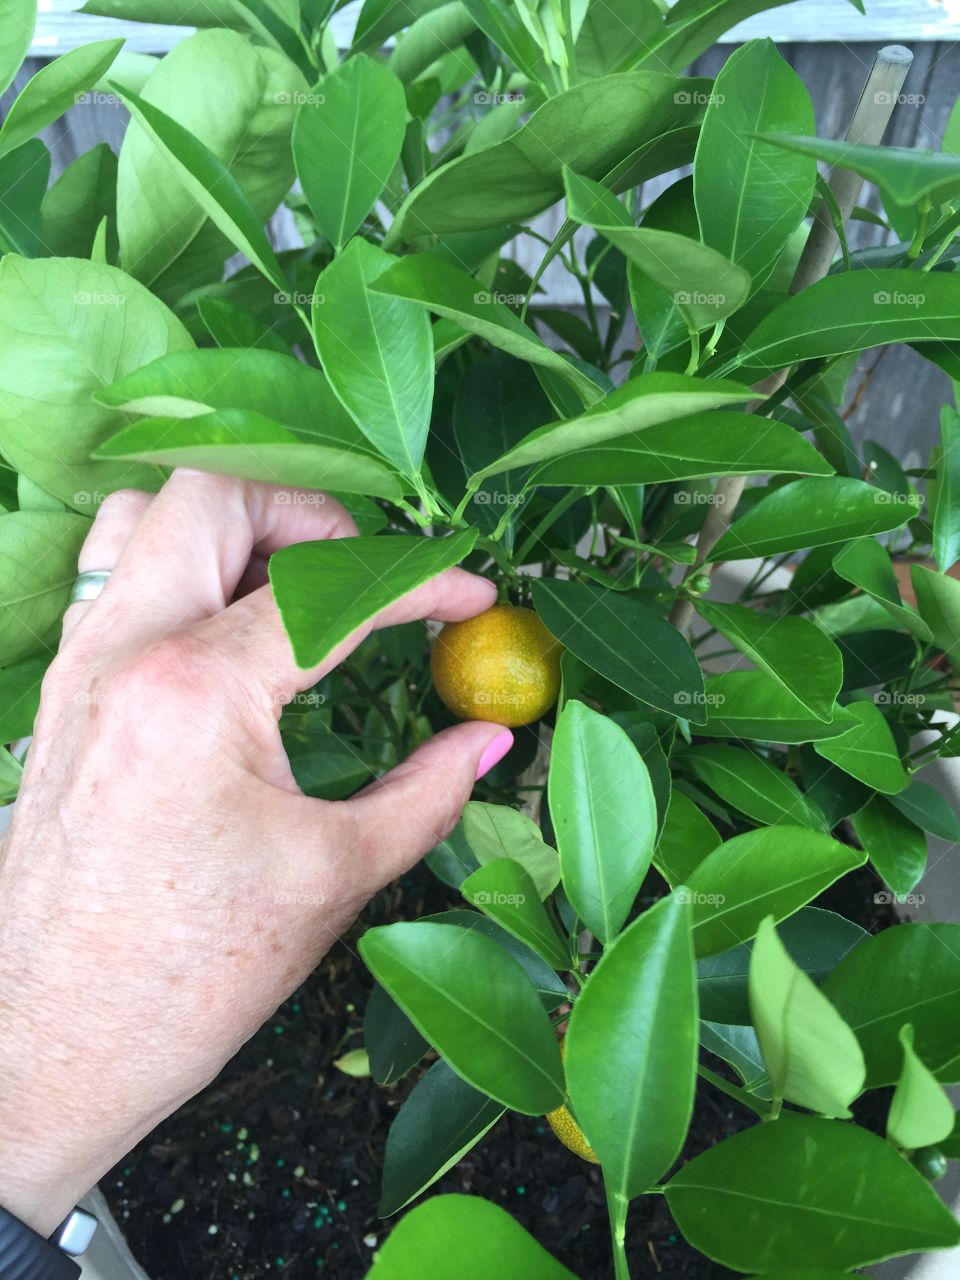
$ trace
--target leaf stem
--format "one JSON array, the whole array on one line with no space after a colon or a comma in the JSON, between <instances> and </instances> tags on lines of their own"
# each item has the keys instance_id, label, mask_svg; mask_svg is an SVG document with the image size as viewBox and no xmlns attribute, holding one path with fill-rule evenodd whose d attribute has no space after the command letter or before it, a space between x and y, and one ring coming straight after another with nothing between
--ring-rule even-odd
<instances>
[{"instance_id":1,"label":"leaf stem","mask_svg":"<svg viewBox=\"0 0 960 1280\"><path fill-rule=\"evenodd\" d=\"M913 239L907 253L907 258L912 262L916 260L922 251L923 245L926 235L931 208L931 202L928 196L918 207L918 217L916 229Z\"/></svg>"},{"instance_id":2,"label":"leaf stem","mask_svg":"<svg viewBox=\"0 0 960 1280\"><path fill-rule=\"evenodd\" d=\"M625 1251L625 1236L628 1202L623 1195L614 1191L607 1183L606 1188L608 1209L610 1221L612 1248L615 1280L630 1280L630 1274Z\"/></svg>"},{"instance_id":3,"label":"leaf stem","mask_svg":"<svg viewBox=\"0 0 960 1280\"><path fill-rule=\"evenodd\" d=\"M707 1067L698 1063L697 1072L700 1077L713 1085L720 1091L749 1109L763 1119L768 1119L768 1111L765 1105L752 1097L746 1090L727 1081Z\"/></svg>"}]
</instances>

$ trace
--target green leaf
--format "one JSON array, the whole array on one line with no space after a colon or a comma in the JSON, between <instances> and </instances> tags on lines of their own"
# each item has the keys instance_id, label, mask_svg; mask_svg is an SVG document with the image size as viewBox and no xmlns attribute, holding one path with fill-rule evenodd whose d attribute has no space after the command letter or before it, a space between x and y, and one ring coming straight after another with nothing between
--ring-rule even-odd
<instances>
[{"instance_id":1,"label":"green leaf","mask_svg":"<svg viewBox=\"0 0 960 1280\"><path fill-rule=\"evenodd\" d=\"M853 1268L916 1251L952 1246L960 1242L960 1228L927 1181L882 1139L855 1125L793 1114L777 1122L757 1125L714 1146L682 1167L666 1187L667 1202L685 1239L695 1248L728 1267L767 1274L778 1269ZM762 1215L763 1231L744 1231L745 1215Z\"/></svg>"},{"instance_id":2,"label":"green leaf","mask_svg":"<svg viewBox=\"0 0 960 1280\"><path fill-rule=\"evenodd\" d=\"M14 512L0 515L0 664L6 666L47 648L50 634L64 610L77 572L77 556L91 524L88 519L71 513L41 512Z\"/></svg>"},{"instance_id":3,"label":"green leaf","mask_svg":"<svg viewBox=\"0 0 960 1280\"><path fill-rule=\"evenodd\" d=\"M417 304L373 292L368 288L395 259L365 240L356 240L319 275L312 313L314 341L329 382L340 402L379 451L405 474L419 474L430 421L434 373L432 338L428 316Z\"/></svg>"},{"instance_id":4,"label":"green leaf","mask_svg":"<svg viewBox=\"0 0 960 1280\"><path fill-rule=\"evenodd\" d=\"M533 431L524 440L473 476L472 481L535 462L540 462L589 447L703 410L745 401L756 396L751 390L731 382L690 378L680 374L656 373L632 379L606 396L580 416L548 424Z\"/></svg>"},{"instance_id":5,"label":"green leaf","mask_svg":"<svg viewBox=\"0 0 960 1280\"><path fill-rule=\"evenodd\" d=\"M48 656L23 660L0 670L0 742L11 743L32 733L33 724L39 705L41 681L49 664Z\"/></svg>"},{"instance_id":6,"label":"green leaf","mask_svg":"<svg viewBox=\"0 0 960 1280\"><path fill-rule=\"evenodd\" d=\"M816 164L807 158L779 156L770 144L755 136L766 131L806 131L815 128L813 108L804 84L769 39L750 41L730 55L719 74L704 117L694 165L694 193L703 241L748 272L754 280L763 279L806 214L814 191Z\"/></svg>"},{"instance_id":7,"label":"green leaf","mask_svg":"<svg viewBox=\"0 0 960 1280\"><path fill-rule=\"evenodd\" d=\"M296 435L263 415L242 409L225 409L187 418L150 418L141 420L102 444L95 454L96 458L140 460L170 467L181 466L275 484L369 495L397 501L404 491L396 476L385 464L366 454L318 443L304 443Z\"/></svg>"},{"instance_id":8,"label":"green leaf","mask_svg":"<svg viewBox=\"0 0 960 1280\"><path fill-rule=\"evenodd\" d=\"M644 703L674 715L682 715L697 723L703 723L703 679L697 659L685 638L660 615L633 598L592 585L553 579L534 579L531 584L537 613L556 639L590 668Z\"/></svg>"},{"instance_id":9,"label":"green leaf","mask_svg":"<svg viewBox=\"0 0 960 1280\"><path fill-rule=\"evenodd\" d=\"M363 1026L364 1046L367 1051L372 1078L380 1085L392 1084L403 1077L425 1054L429 1046L401 1009L378 984L374 984L365 1010Z\"/></svg>"},{"instance_id":10,"label":"green leaf","mask_svg":"<svg viewBox=\"0 0 960 1280\"><path fill-rule=\"evenodd\" d=\"M539 955L555 969L565 970L571 967L571 958L548 915L533 879L520 862L510 857L501 857L485 863L464 881L461 891L466 900Z\"/></svg>"},{"instance_id":11,"label":"green leaf","mask_svg":"<svg viewBox=\"0 0 960 1280\"><path fill-rule=\"evenodd\" d=\"M694 907L694 940L698 956L710 956L752 938L764 918L771 915L777 922L804 906L836 880L865 862L865 854L825 835L802 828L779 825L747 832L724 842L699 864L687 881L686 892Z\"/></svg>"},{"instance_id":12,"label":"green leaf","mask_svg":"<svg viewBox=\"0 0 960 1280\"><path fill-rule=\"evenodd\" d=\"M760 12L778 7L790 0L677 0L668 13L666 26L660 41L651 41L644 51L645 58L659 65L667 64L676 69L684 67L707 50L727 31L742 21ZM857 7L862 6L862 0L850 0Z\"/></svg>"},{"instance_id":13,"label":"green leaf","mask_svg":"<svg viewBox=\"0 0 960 1280\"><path fill-rule=\"evenodd\" d=\"M359 950L367 967L449 1065L467 1082L516 1111L538 1116L560 1105L565 1092L559 1048L548 1017L532 984L515 960L487 936L452 925L421 921L373 928L360 939Z\"/></svg>"},{"instance_id":14,"label":"green leaf","mask_svg":"<svg viewBox=\"0 0 960 1280\"><path fill-rule=\"evenodd\" d=\"M914 1026L916 1052L942 1083L960 1083L960 924L899 924L870 937L840 964L824 985L825 993L858 1035L867 1064L869 1088L893 1084L900 1078L903 1054L898 1038L901 1027L908 1022Z\"/></svg>"},{"instance_id":15,"label":"green leaf","mask_svg":"<svg viewBox=\"0 0 960 1280\"><path fill-rule=\"evenodd\" d=\"M813 137L771 132L763 135L767 142L790 152L822 161L836 168L853 170L879 187L898 205L905 208L912 208L928 197L934 203L945 202L960 192L960 157L943 152L912 148L859 144Z\"/></svg>"},{"instance_id":16,"label":"green leaf","mask_svg":"<svg viewBox=\"0 0 960 1280\"><path fill-rule=\"evenodd\" d=\"M830 1117L849 1118L849 1104L862 1092L866 1072L863 1056L855 1035L811 979L793 961L779 937L771 917L761 922L753 948L749 974L750 1009L774 1096Z\"/></svg>"},{"instance_id":17,"label":"green leaf","mask_svg":"<svg viewBox=\"0 0 960 1280\"><path fill-rule=\"evenodd\" d=\"M40 227L40 251L45 256L89 257L98 227L105 216L112 218L111 239L115 241L115 220L117 169L117 158L107 143L101 143L79 156L69 165L46 193L41 206Z\"/></svg>"},{"instance_id":18,"label":"green leaf","mask_svg":"<svg viewBox=\"0 0 960 1280\"><path fill-rule=\"evenodd\" d=\"M925 833L881 795L874 795L866 805L851 817L857 838L867 853L875 869L881 878L898 897L909 895L922 876L927 864L927 843Z\"/></svg>"},{"instance_id":19,"label":"green leaf","mask_svg":"<svg viewBox=\"0 0 960 1280\"><path fill-rule=\"evenodd\" d=\"M843 681L843 663L841 654L835 643L814 623L804 618L765 615L738 605L724 605L697 600L696 607L701 616L796 699L804 711L812 717L827 722L833 720L833 709Z\"/></svg>"},{"instance_id":20,"label":"green leaf","mask_svg":"<svg viewBox=\"0 0 960 1280\"><path fill-rule=\"evenodd\" d=\"M443 4L445 0L365 0L357 21L350 55L355 55L356 51L371 48L378 50L387 40L419 17Z\"/></svg>"},{"instance_id":21,"label":"green leaf","mask_svg":"<svg viewBox=\"0 0 960 1280\"><path fill-rule=\"evenodd\" d=\"M748 273L705 244L674 232L655 228L626 225L611 206L611 202L622 212L622 208L602 186L569 170L564 170L569 219L594 228L620 251L630 262L669 296L691 330L701 330L738 310L750 293L751 279Z\"/></svg>"},{"instance_id":22,"label":"green leaf","mask_svg":"<svg viewBox=\"0 0 960 1280\"><path fill-rule=\"evenodd\" d=\"M702 1019L700 1023L700 1041L702 1048L716 1055L733 1067L747 1090L757 1098L768 1102L772 1100L772 1093L755 1032L751 1026L716 1023Z\"/></svg>"},{"instance_id":23,"label":"green leaf","mask_svg":"<svg viewBox=\"0 0 960 1280\"><path fill-rule=\"evenodd\" d=\"M456 908L426 918L439 923L454 925L464 929L473 930L492 940L518 963L533 985L545 1009L550 1013L570 998L564 981L549 965L526 945L504 930L498 923L474 910Z\"/></svg>"},{"instance_id":24,"label":"green leaf","mask_svg":"<svg viewBox=\"0 0 960 1280\"><path fill-rule=\"evenodd\" d=\"M348 58L327 75L299 107L292 135L293 154L303 193L321 231L338 252L362 224L387 183L400 156L405 130L406 107L403 85L387 67L361 53Z\"/></svg>"},{"instance_id":25,"label":"green leaf","mask_svg":"<svg viewBox=\"0 0 960 1280\"><path fill-rule=\"evenodd\" d=\"M729 528L714 548L710 558L716 561L763 557L870 536L902 526L917 513L914 504L897 500L897 496L857 479L837 476L828 478L816 477L794 481L768 493Z\"/></svg>"},{"instance_id":26,"label":"green leaf","mask_svg":"<svg viewBox=\"0 0 960 1280\"><path fill-rule=\"evenodd\" d=\"M269 574L274 596L299 666L307 668L318 664L346 638L391 603L466 557L476 536L472 530L442 538L422 538L399 536L362 537L295 544L276 553L269 560Z\"/></svg>"},{"instance_id":27,"label":"green leaf","mask_svg":"<svg viewBox=\"0 0 960 1280\"><path fill-rule=\"evenodd\" d=\"M189 335L173 314L141 285L115 268L76 259L26 260L9 254L0 263L0 449L9 462L52 495L71 505L91 510L104 494L124 486L155 490L163 478L159 469L138 464L90 462L90 453L108 436L125 424L121 413L92 403L92 394L139 365L171 351L193 346Z\"/></svg>"},{"instance_id":28,"label":"green leaf","mask_svg":"<svg viewBox=\"0 0 960 1280\"><path fill-rule=\"evenodd\" d=\"M420 1280L426 1274L433 1280L462 1280L467 1273L472 1280L503 1280L504 1258L528 1280L576 1280L572 1273L554 1259L500 1207L477 1197L446 1195L433 1197L406 1215L379 1250L373 1268L368 1274L369 1280Z\"/></svg>"},{"instance_id":29,"label":"green leaf","mask_svg":"<svg viewBox=\"0 0 960 1280\"><path fill-rule=\"evenodd\" d=\"M575 389L585 403L596 401L601 395L600 388L567 359L552 350L493 292L482 287L476 279L447 262L428 254L407 256L397 261L375 279L370 287L375 292L403 299L427 308L439 316L455 321L460 327L513 356L534 365L554 370Z\"/></svg>"},{"instance_id":30,"label":"green leaf","mask_svg":"<svg viewBox=\"0 0 960 1280\"><path fill-rule=\"evenodd\" d=\"M457 158L435 170L410 193L390 229L389 243L508 224L522 224L554 203L563 193L562 169L565 164L578 173L598 179L610 174L621 162L683 124L693 124L703 108L682 93L688 83L661 72L635 71L581 83L548 99L517 132L507 138ZM635 175L627 165L617 184L622 190L633 184Z\"/></svg>"},{"instance_id":31,"label":"green leaf","mask_svg":"<svg viewBox=\"0 0 960 1280\"><path fill-rule=\"evenodd\" d=\"M538 826L528 816L506 806L470 801L463 810L462 819L464 834L470 849L482 866L496 860L507 858L512 859L522 866L531 877L541 899L545 899L556 887L560 879L560 863L556 851L544 842Z\"/></svg>"},{"instance_id":32,"label":"green leaf","mask_svg":"<svg viewBox=\"0 0 960 1280\"><path fill-rule=\"evenodd\" d=\"M960 650L957 646L960 635L960 582L949 576L935 572L914 562L911 566L911 579L920 615L929 628L935 644L942 649L952 667L956 668L960 662Z\"/></svg>"},{"instance_id":33,"label":"green leaf","mask_svg":"<svg viewBox=\"0 0 960 1280\"><path fill-rule=\"evenodd\" d=\"M734 364L760 370L775 370L806 360L861 351L888 344L916 341L954 341L960 339L960 277L937 271L919 274L906 268L890 268L879 271L850 271L830 275L781 303L748 335Z\"/></svg>"},{"instance_id":34,"label":"green leaf","mask_svg":"<svg viewBox=\"0 0 960 1280\"><path fill-rule=\"evenodd\" d=\"M861 701L849 705L845 710L858 722L849 729L835 738L815 743L814 750L822 757L867 786L885 794L892 794L904 790L908 781L892 732L878 707L874 703Z\"/></svg>"},{"instance_id":35,"label":"green leaf","mask_svg":"<svg viewBox=\"0 0 960 1280\"><path fill-rule=\"evenodd\" d=\"M118 169L118 211L122 261L128 270L151 283L192 245L209 217L228 242L247 257L281 293L289 288L259 215L226 162L203 142L193 122L185 126L147 99L119 86L114 86L143 132L126 135ZM161 174L166 174L167 199L156 212L162 214L163 224L145 214L130 187L145 192L161 180ZM144 92L160 93L152 75ZM142 183L143 166L149 165L151 182ZM225 32L208 32L191 39L229 35ZM241 132L249 125L249 116L243 116L238 126ZM177 56L176 48L158 69ZM173 218L172 211L183 210Z\"/></svg>"},{"instance_id":36,"label":"green leaf","mask_svg":"<svg viewBox=\"0 0 960 1280\"><path fill-rule=\"evenodd\" d=\"M780 939L795 964L819 986L853 948L869 936L865 930L840 915L815 907L805 907L781 922L778 929ZM753 943L748 942L698 961L698 986L702 1017L717 1023L749 1024L751 1018L748 991L748 976Z\"/></svg>"},{"instance_id":37,"label":"green leaf","mask_svg":"<svg viewBox=\"0 0 960 1280\"><path fill-rule=\"evenodd\" d=\"M809 742L838 736L856 723L846 707L835 706L831 722L814 719L806 710L803 704L781 684L762 671L745 671L735 670L707 678L705 684L704 703L707 713L705 736L717 738L743 738L751 740L789 744Z\"/></svg>"},{"instance_id":38,"label":"green leaf","mask_svg":"<svg viewBox=\"0 0 960 1280\"><path fill-rule=\"evenodd\" d=\"M960 414L949 405L941 408L940 435L941 447L937 478L936 501L933 524L933 547L938 571L947 573L960 557Z\"/></svg>"},{"instance_id":39,"label":"green leaf","mask_svg":"<svg viewBox=\"0 0 960 1280\"><path fill-rule=\"evenodd\" d=\"M866 593L874 599L901 625L923 642L932 639L929 629L914 609L903 605L889 552L881 543L867 537L844 545L833 558L833 569L842 578Z\"/></svg>"},{"instance_id":40,"label":"green leaf","mask_svg":"<svg viewBox=\"0 0 960 1280\"><path fill-rule=\"evenodd\" d=\"M19 253L26 257L35 257L39 251L39 227L41 208L50 170L50 155L41 140L30 140L8 154L0 154L0 251Z\"/></svg>"},{"instance_id":41,"label":"green leaf","mask_svg":"<svg viewBox=\"0 0 960 1280\"><path fill-rule=\"evenodd\" d=\"M396 1213L440 1178L451 1168L488 1132L504 1113L505 1107L463 1081L442 1059L433 1064L417 1083L404 1102L390 1127L384 1157L379 1213L383 1218Z\"/></svg>"},{"instance_id":42,"label":"green leaf","mask_svg":"<svg viewBox=\"0 0 960 1280\"><path fill-rule=\"evenodd\" d=\"M921 781L915 780L904 790L889 797L890 804L921 829L949 842L960 842L960 817L950 802L933 787Z\"/></svg>"},{"instance_id":43,"label":"green leaf","mask_svg":"<svg viewBox=\"0 0 960 1280\"><path fill-rule=\"evenodd\" d=\"M573 1109L603 1167L605 1183L614 1195L632 1199L647 1189L671 1166L681 1149L690 1123L695 1089L697 1054L697 1009L689 907L676 895L664 899L634 921L604 953L573 1007L566 1043L565 1066Z\"/></svg>"},{"instance_id":44,"label":"green leaf","mask_svg":"<svg viewBox=\"0 0 960 1280\"><path fill-rule=\"evenodd\" d=\"M613 941L625 923L652 858L657 831L657 809L649 773L643 759L623 729L613 721L575 700L567 702L558 718L553 740L548 780L549 807L557 841L565 893L580 918L605 946Z\"/></svg>"},{"instance_id":45,"label":"green leaf","mask_svg":"<svg viewBox=\"0 0 960 1280\"><path fill-rule=\"evenodd\" d=\"M672 888L685 883L701 861L721 843L721 837L709 820L686 795L674 788L671 794L653 861Z\"/></svg>"},{"instance_id":46,"label":"green leaf","mask_svg":"<svg viewBox=\"0 0 960 1280\"><path fill-rule=\"evenodd\" d=\"M404 85L410 86L438 61L446 60L463 69L463 74L456 77L458 86L475 69L465 51L457 58L457 52L462 43L474 30L474 21L464 5L455 0L451 0L440 7L417 18L398 40L389 58L389 68Z\"/></svg>"},{"instance_id":47,"label":"green leaf","mask_svg":"<svg viewBox=\"0 0 960 1280\"><path fill-rule=\"evenodd\" d=\"M38 9L35 0L7 0L0 22L0 94L6 90L14 78L30 48L34 33Z\"/></svg>"},{"instance_id":48,"label":"green leaf","mask_svg":"<svg viewBox=\"0 0 960 1280\"><path fill-rule=\"evenodd\" d=\"M822 455L790 426L750 414L714 410L662 423L594 447L585 447L541 465L534 473L530 483L548 485L607 485L664 483L723 475L771 474L784 473L827 475L833 471Z\"/></svg>"},{"instance_id":49,"label":"green leaf","mask_svg":"<svg viewBox=\"0 0 960 1280\"><path fill-rule=\"evenodd\" d=\"M92 88L101 78L115 59L123 44L121 39L113 39L84 44L68 52L44 66L29 80L11 105L0 129L0 156L5 155L33 137L75 104L78 95Z\"/></svg>"},{"instance_id":50,"label":"green leaf","mask_svg":"<svg viewBox=\"0 0 960 1280\"><path fill-rule=\"evenodd\" d=\"M892 1099L887 1124L887 1138L905 1150L934 1145L949 1137L953 1130L955 1117L951 1100L915 1051L913 1027L908 1023L900 1029L899 1039L903 1049L903 1068Z\"/></svg>"},{"instance_id":51,"label":"green leaf","mask_svg":"<svg viewBox=\"0 0 960 1280\"><path fill-rule=\"evenodd\" d=\"M785 823L823 829L823 819L809 804L795 782L776 766L752 751L718 743L696 747L682 758L700 781L704 782L720 799L759 823L769 825Z\"/></svg>"},{"instance_id":52,"label":"green leaf","mask_svg":"<svg viewBox=\"0 0 960 1280\"><path fill-rule=\"evenodd\" d=\"M588 4L576 42L575 53L577 71L584 78L591 79L610 73L626 69L636 61L645 47L661 31L663 18L655 0L606 0L601 4Z\"/></svg>"}]
</instances>

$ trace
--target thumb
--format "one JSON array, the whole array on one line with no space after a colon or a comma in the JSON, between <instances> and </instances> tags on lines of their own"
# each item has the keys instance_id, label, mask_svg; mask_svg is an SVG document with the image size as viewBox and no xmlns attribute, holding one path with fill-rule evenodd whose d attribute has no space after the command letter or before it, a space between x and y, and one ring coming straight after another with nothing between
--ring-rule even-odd
<instances>
[{"instance_id":1,"label":"thumb","mask_svg":"<svg viewBox=\"0 0 960 1280\"><path fill-rule=\"evenodd\" d=\"M475 720L443 731L422 744L407 760L346 802L359 837L362 857L374 886L372 892L399 876L449 834L455 826L477 780L503 758L513 744L513 734L502 726Z\"/></svg>"}]
</instances>

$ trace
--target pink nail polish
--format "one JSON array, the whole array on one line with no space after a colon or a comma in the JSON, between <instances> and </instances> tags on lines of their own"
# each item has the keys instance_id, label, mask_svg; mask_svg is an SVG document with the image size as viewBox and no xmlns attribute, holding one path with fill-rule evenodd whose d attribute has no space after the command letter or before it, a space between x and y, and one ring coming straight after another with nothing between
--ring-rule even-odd
<instances>
[{"instance_id":1,"label":"pink nail polish","mask_svg":"<svg viewBox=\"0 0 960 1280\"><path fill-rule=\"evenodd\" d=\"M499 734L486 746L479 760L476 776L477 781L487 774L507 753L513 745L514 738L510 730L505 730Z\"/></svg>"}]
</instances>

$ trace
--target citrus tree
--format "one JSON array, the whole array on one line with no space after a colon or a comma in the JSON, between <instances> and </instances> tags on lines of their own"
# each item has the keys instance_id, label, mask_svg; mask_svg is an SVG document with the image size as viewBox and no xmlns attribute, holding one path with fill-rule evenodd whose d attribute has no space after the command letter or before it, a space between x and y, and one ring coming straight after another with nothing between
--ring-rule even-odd
<instances>
[{"instance_id":1,"label":"citrus tree","mask_svg":"<svg viewBox=\"0 0 960 1280\"><path fill-rule=\"evenodd\" d=\"M767 39L736 49L714 82L682 72L761 0L366 1L347 53L330 36L333 0L93 1L87 9L126 18L201 25L161 60L122 53L119 40L91 43L50 62L22 88L0 130L0 742L28 735L80 547L98 502L123 485L155 490L178 464L288 486L287 501L343 500L359 524L357 539L292 546L271 559L271 585L298 661L307 668L389 602L456 563L496 579L501 605L439 636L430 679L428 635L418 624L370 636L349 664L284 710L281 728L297 779L308 794L341 799L395 763L454 714L517 725L517 742L427 864L464 902L438 916L368 930L359 949L376 982L366 1017L366 1047L376 1081L396 1082L434 1049L387 1138L382 1212L407 1207L510 1110L548 1118L561 1140L603 1170L616 1277L626 1277L627 1212L636 1196L663 1195L690 1245L740 1273L829 1279L890 1256L958 1244L960 1229L929 1182L960 1149L946 1085L960 1082L960 924L900 923L876 935L811 901L869 860L888 900L913 901L932 835L957 841L959 818L922 777L925 764L957 751L951 722L960 620L960 415L946 406L930 467L909 474L877 444L858 454L839 410L860 352L898 342L952 373L960 367L960 282L956 278L960 157L817 138L808 91ZM404 1217L375 1262L375 1276L570 1276L496 1205L458 1196L429 1199ZM48 185L49 153L36 135L80 96L122 102L132 116L119 154L94 146ZM722 1090L752 1123L680 1165L697 1087ZM0 14L0 83L9 84L28 45L34 5L14 0ZM818 159L878 186L887 216L863 213L818 179ZM893 1086L884 1135L849 1121L862 1092ZM883 251L850 251L848 223L868 215L893 233ZM576 282L581 312L550 307L540 279L549 267ZM263 227L282 204L302 247L277 250ZM17 791L18 759L4 748L0 768L7 798ZM684 169L652 203L640 199L643 182ZM554 205L565 215L546 238L535 219ZM532 276L504 251L519 241Z\"/></svg>"}]
</instances>

